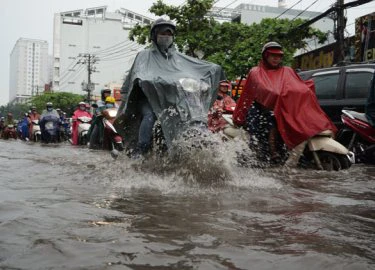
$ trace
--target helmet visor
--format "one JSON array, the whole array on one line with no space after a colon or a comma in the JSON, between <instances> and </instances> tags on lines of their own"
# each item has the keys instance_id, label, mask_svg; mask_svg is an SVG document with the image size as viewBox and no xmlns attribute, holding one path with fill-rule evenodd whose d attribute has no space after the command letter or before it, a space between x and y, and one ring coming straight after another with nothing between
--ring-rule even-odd
<instances>
[{"instance_id":1,"label":"helmet visor","mask_svg":"<svg viewBox=\"0 0 375 270\"><path fill-rule=\"evenodd\" d=\"M278 48L270 48L266 50L268 53L273 54L277 54L282 55L284 54L282 50Z\"/></svg>"},{"instance_id":2,"label":"helmet visor","mask_svg":"<svg viewBox=\"0 0 375 270\"><path fill-rule=\"evenodd\" d=\"M169 31L173 36L174 32L173 28L167 25L162 25L156 28L156 33L162 33L167 32Z\"/></svg>"}]
</instances>

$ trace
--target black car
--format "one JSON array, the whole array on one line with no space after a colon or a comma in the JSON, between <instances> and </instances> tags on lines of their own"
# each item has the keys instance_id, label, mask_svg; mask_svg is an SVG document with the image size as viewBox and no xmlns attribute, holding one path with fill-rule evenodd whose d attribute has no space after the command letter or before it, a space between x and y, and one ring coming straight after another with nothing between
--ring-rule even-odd
<instances>
[{"instance_id":1,"label":"black car","mask_svg":"<svg viewBox=\"0 0 375 270\"><path fill-rule=\"evenodd\" d=\"M350 109L360 112L364 112L370 88L374 93L375 83L375 63L369 63L367 64L354 64L299 72L299 74L303 80L313 79L315 83L316 94L321 107L335 124L338 128L342 128L341 117L341 109Z\"/></svg>"}]
</instances>

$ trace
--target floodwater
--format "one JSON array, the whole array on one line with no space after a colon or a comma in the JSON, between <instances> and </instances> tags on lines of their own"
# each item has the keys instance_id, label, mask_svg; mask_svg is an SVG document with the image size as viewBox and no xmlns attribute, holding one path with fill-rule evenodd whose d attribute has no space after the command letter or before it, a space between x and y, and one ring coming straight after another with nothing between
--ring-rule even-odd
<instances>
[{"instance_id":1,"label":"floodwater","mask_svg":"<svg viewBox=\"0 0 375 270\"><path fill-rule=\"evenodd\" d=\"M210 155L194 155L192 161L166 163L162 160L134 161L122 155L114 161L107 152L95 151L66 144L44 146L39 144L0 140L0 269L140 269L144 270L151 269L273 269L375 269L375 167L354 164L349 170L337 172L325 172L301 169L288 171L277 169L264 170L239 167L233 163L231 152L226 146L218 150L221 161ZM215 182L216 177L223 180Z\"/></svg>"}]
</instances>

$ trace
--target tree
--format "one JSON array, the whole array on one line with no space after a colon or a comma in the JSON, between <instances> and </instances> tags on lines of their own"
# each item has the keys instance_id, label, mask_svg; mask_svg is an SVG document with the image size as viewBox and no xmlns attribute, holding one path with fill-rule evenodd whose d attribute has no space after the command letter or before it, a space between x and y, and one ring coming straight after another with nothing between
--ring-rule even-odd
<instances>
[{"instance_id":1,"label":"tree","mask_svg":"<svg viewBox=\"0 0 375 270\"><path fill-rule=\"evenodd\" d=\"M24 113L28 112L29 108L30 107L26 104L8 104L4 106L0 106L0 116L5 117L6 117L7 113L10 112L13 114L15 120L21 117Z\"/></svg>"},{"instance_id":2,"label":"tree","mask_svg":"<svg viewBox=\"0 0 375 270\"><path fill-rule=\"evenodd\" d=\"M176 6L164 4L162 0L159 0L151 6L150 11L158 16L166 15L172 20L176 22L177 33L175 43L180 51L194 57L199 57L221 65L224 69L229 79L234 79L242 75L246 74L247 70L258 63L261 56L260 52L263 44L271 40L276 41L283 45L285 54L284 63L288 65L292 63L293 56L297 49L306 47L305 40L317 36L320 42L326 41L326 34L316 29L310 27L306 27L296 32L291 30L306 21L301 19L292 20L267 18L262 20L259 24L246 25L241 23L231 22L219 23L212 18L207 16L208 12L212 7L215 1L213 0L187 0L185 5ZM150 27L138 25L129 34L130 39L139 43L144 44L149 40L149 33Z\"/></svg>"},{"instance_id":3,"label":"tree","mask_svg":"<svg viewBox=\"0 0 375 270\"><path fill-rule=\"evenodd\" d=\"M264 44L269 41L275 41L280 43L283 47L284 54L283 63L286 65L291 65L293 61L293 56L297 49L306 47L306 43L305 39L309 39L316 37L323 43L326 39L326 34L316 29L311 28L306 28L296 33L289 31L300 24L305 20L299 19L291 21L287 19L279 19L267 18L262 20L259 24L246 25L237 23L224 23L216 26L217 29L213 32L211 39L216 40L215 44L219 44L214 47L209 47L207 51L207 60L217 63L222 65L228 77L232 79L247 73L248 69L258 64L261 57L261 50Z\"/></svg>"},{"instance_id":4,"label":"tree","mask_svg":"<svg viewBox=\"0 0 375 270\"><path fill-rule=\"evenodd\" d=\"M55 93L45 93L41 95L35 96L30 100L30 105L33 105L37 107L37 112L41 112L45 109L47 101L48 102L52 102L55 109L58 108L65 112L69 115L73 114L73 113L77 106L79 102L83 101L85 97L82 95L75 94L66 92L57 92Z\"/></svg>"}]
</instances>

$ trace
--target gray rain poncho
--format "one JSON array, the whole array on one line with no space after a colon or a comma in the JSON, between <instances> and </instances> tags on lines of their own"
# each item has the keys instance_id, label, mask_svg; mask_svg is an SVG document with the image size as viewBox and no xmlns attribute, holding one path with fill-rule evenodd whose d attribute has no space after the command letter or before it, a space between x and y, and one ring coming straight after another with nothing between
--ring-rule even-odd
<instances>
[{"instance_id":1,"label":"gray rain poncho","mask_svg":"<svg viewBox=\"0 0 375 270\"><path fill-rule=\"evenodd\" d=\"M219 65L193 58L179 52L173 47L169 49L168 53L163 54L159 50L153 43L150 48L140 52L137 56L122 87L122 102L117 117L116 123L118 131L124 136L125 144L133 142L137 139L140 120L136 107L137 101L143 91L150 104L158 120L160 121L165 139L168 146L176 139L181 132L194 123L201 123L206 124L208 112L210 108L217 96L217 92L220 80L225 79L223 71Z\"/></svg>"}]
</instances>

